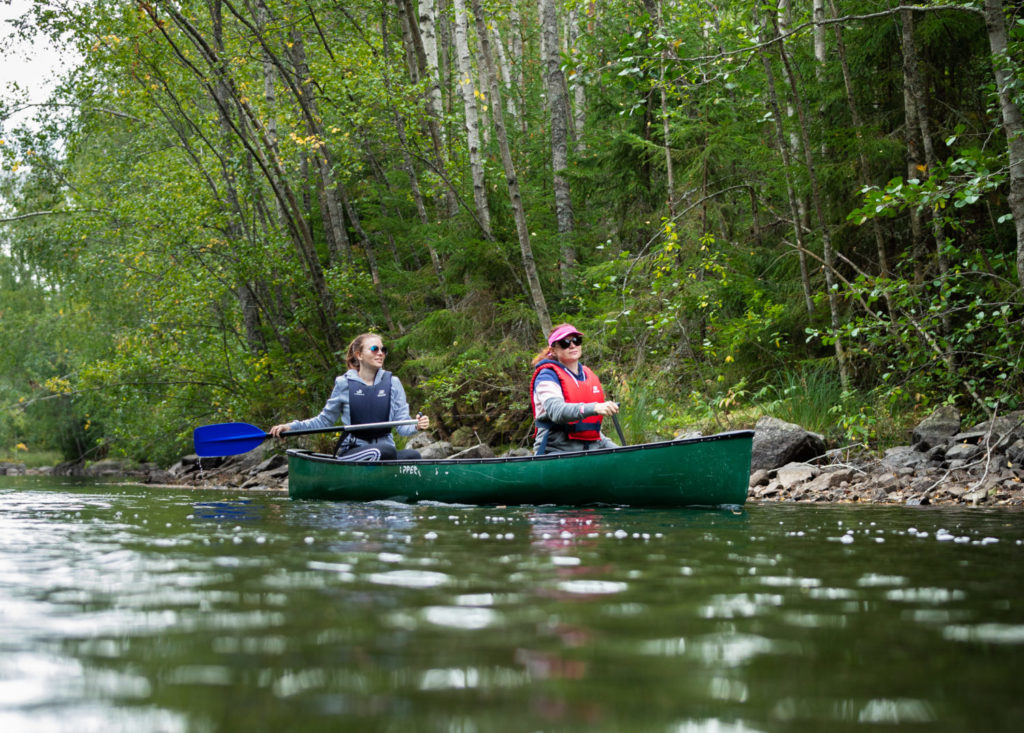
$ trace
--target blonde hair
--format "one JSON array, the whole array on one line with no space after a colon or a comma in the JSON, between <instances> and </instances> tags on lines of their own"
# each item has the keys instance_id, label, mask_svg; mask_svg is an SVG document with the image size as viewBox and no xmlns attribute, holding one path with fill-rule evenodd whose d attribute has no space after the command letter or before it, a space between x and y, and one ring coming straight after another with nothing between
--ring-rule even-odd
<instances>
[{"instance_id":1,"label":"blonde hair","mask_svg":"<svg viewBox=\"0 0 1024 733\"><path fill-rule=\"evenodd\" d=\"M531 362L531 366L535 366L541 361L545 359L553 359L554 357L553 353L550 346L544 346L546 347L534 356Z\"/></svg>"},{"instance_id":2,"label":"blonde hair","mask_svg":"<svg viewBox=\"0 0 1024 733\"><path fill-rule=\"evenodd\" d=\"M362 352L363 344L368 338L381 338L376 334L368 332L359 335L349 344L347 352L346 363L350 369L359 369L359 362L358 355Z\"/></svg>"}]
</instances>

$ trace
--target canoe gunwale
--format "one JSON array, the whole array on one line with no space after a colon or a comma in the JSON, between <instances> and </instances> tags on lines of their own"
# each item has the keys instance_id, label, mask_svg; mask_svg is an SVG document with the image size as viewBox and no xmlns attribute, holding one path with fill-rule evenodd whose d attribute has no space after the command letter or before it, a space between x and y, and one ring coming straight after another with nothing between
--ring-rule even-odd
<instances>
[{"instance_id":1,"label":"canoe gunwale","mask_svg":"<svg viewBox=\"0 0 1024 733\"><path fill-rule=\"evenodd\" d=\"M747 429L720 433L708 436L685 438L585 451L553 453L544 455L514 456L486 458L444 459L423 459L355 462L342 460L330 455L302 449L287 449L287 455L306 461L348 466L398 466L405 465L424 466L441 465L445 466L479 464L524 463L572 459L580 459L592 456L627 453L644 450L654 450L684 445L720 441L751 439L755 431Z\"/></svg>"}]
</instances>

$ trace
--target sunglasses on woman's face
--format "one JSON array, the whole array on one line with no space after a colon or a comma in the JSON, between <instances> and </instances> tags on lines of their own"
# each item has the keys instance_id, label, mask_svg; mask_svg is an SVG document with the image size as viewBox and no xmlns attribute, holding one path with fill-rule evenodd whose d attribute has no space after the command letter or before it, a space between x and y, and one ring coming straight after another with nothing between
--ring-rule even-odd
<instances>
[{"instance_id":1,"label":"sunglasses on woman's face","mask_svg":"<svg viewBox=\"0 0 1024 733\"><path fill-rule=\"evenodd\" d=\"M575 335L570 337L562 339L556 341L555 344L564 349L567 349L571 346L580 346L583 341L583 337L580 335Z\"/></svg>"},{"instance_id":2,"label":"sunglasses on woman's face","mask_svg":"<svg viewBox=\"0 0 1024 733\"><path fill-rule=\"evenodd\" d=\"M379 352L386 356L387 354L387 348L383 346L373 345L367 348L372 354L376 354Z\"/></svg>"}]
</instances>

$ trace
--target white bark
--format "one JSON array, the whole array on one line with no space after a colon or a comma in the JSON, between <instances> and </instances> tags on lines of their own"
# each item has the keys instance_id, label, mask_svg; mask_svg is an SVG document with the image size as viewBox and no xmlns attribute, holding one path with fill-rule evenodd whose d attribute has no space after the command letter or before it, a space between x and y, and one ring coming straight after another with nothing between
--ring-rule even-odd
<instances>
[{"instance_id":1,"label":"white bark","mask_svg":"<svg viewBox=\"0 0 1024 733\"><path fill-rule=\"evenodd\" d=\"M558 34L558 17L554 0L539 0L541 36L544 40L542 47L547 49L548 55L541 59L546 85L551 126L551 144L554 196L561 251L560 264L563 286L568 286L575 266L576 255L570 236L573 230L573 212L569 182L562 173L568 168L568 128L569 112L565 81L560 62Z\"/></svg>"},{"instance_id":2,"label":"white bark","mask_svg":"<svg viewBox=\"0 0 1024 733\"><path fill-rule=\"evenodd\" d=\"M495 132L501 154L511 206L516 225L524 269L528 281L530 294L542 333L548 333L552 326L545 297L541 285L534 258L516 171L512 158L504 118L503 105L491 51L488 33L479 0L472 0L477 32L480 44L482 66L481 76L491 94L491 109Z\"/></svg>"},{"instance_id":3,"label":"white bark","mask_svg":"<svg viewBox=\"0 0 1024 733\"><path fill-rule=\"evenodd\" d=\"M496 26L491 31L494 37L494 47L497 58L497 64L501 79L501 83L506 92L505 101L507 111L513 118L518 116L517 110L518 106L511 73L511 67L508 60L499 30Z\"/></svg>"},{"instance_id":4,"label":"white bark","mask_svg":"<svg viewBox=\"0 0 1024 733\"><path fill-rule=\"evenodd\" d=\"M483 160L481 151L479 117L476 101L476 88L473 82L474 77L468 39L468 16L465 0L454 0L455 20L455 38L459 77L459 88L463 99L468 152L472 177L474 199L479 224L488 239L493 239L486 188Z\"/></svg>"},{"instance_id":5,"label":"white bark","mask_svg":"<svg viewBox=\"0 0 1024 733\"><path fill-rule=\"evenodd\" d=\"M442 111L442 103L439 70L437 38L435 24L434 0L419 0L418 7L418 23L424 49L429 77L428 86L427 106L430 114L437 119L441 119Z\"/></svg>"},{"instance_id":6,"label":"white bark","mask_svg":"<svg viewBox=\"0 0 1024 733\"><path fill-rule=\"evenodd\" d=\"M582 135L585 128L586 110L586 98L585 87L583 83L580 62L576 47L580 35L579 22L579 11L575 7L569 11L567 30L567 40L570 57L574 60L573 72L568 80L574 104L573 114L571 118L573 125L573 136L576 142L576 153L584 152L585 146Z\"/></svg>"}]
</instances>

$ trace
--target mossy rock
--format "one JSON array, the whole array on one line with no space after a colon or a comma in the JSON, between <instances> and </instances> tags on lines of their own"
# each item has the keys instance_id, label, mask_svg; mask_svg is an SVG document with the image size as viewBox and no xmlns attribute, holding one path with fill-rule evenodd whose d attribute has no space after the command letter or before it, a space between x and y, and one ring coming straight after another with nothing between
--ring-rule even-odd
<instances>
[{"instance_id":1,"label":"mossy rock","mask_svg":"<svg viewBox=\"0 0 1024 733\"><path fill-rule=\"evenodd\" d=\"M449 441L454 448L461 449L475 445L479 442L472 427L464 426L454 431L451 435Z\"/></svg>"}]
</instances>

